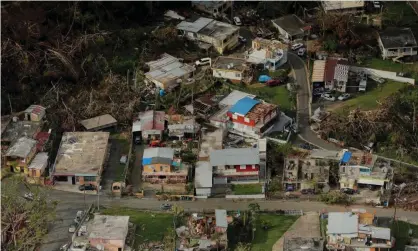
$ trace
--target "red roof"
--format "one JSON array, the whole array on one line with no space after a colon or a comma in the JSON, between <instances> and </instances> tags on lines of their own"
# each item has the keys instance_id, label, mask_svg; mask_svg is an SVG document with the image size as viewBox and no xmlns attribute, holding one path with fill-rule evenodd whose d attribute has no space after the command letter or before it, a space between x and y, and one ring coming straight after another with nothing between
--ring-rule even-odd
<instances>
[{"instance_id":1,"label":"red roof","mask_svg":"<svg viewBox=\"0 0 418 251\"><path fill-rule=\"evenodd\" d=\"M45 144L46 144L49 139L50 133L46 132L40 132L36 134L35 139L38 143L37 142L36 149L39 151L43 151L43 148Z\"/></svg>"},{"instance_id":2,"label":"red roof","mask_svg":"<svg viewBox=\"0 0 418 251\"><path fill-rule=\"evenodd\" d=\"M325 66L325 73L324 80L325 82L332 81L334 78L335 68L338 62L338 59L327 59Z\"/></svg>"}]
</instances>

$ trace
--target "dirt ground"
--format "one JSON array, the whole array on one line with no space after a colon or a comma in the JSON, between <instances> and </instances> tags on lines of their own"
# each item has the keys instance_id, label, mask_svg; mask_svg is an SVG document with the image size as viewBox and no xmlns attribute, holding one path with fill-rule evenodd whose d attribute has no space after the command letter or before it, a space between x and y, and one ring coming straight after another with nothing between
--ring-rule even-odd
<instances>
[{"instance_id":1,"label":"dirt ground","mask_svg":"<svg viewBox=\"0 0 418 251\"><path fill-rule=\"evenodd\" d=\"M274 251L283 251L283 246L284 238L305 237L321 237L320 229L319 214L315 212L309 212L299 218L288 230L274 245L272 249Z\"/></svg>"}]
</instances>

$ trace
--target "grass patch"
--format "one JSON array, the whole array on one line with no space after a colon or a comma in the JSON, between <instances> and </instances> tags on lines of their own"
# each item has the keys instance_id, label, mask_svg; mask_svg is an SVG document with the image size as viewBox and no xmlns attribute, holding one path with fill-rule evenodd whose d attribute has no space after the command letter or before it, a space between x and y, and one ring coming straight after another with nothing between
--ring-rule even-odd
<instances>
[{"instance_id":1,"label":"grass patch","mask_svg":"<svg viewBox=\"0 0 418 251\"><path fill-rule=\"evenodd\" d=\"M336 111L337 112L347 111L352 109L359 108L363 110L373 110L379 106L378 101L381 101L408 85L406 84L393 81L388 81L382 86L382 88L378 87L374 89L349 100L345 101Z\"/></svg>"},{"instance_id":2,"label":"grass patch","mask_svg":"<svg viewBox=\"0 0 418 251\"><path fill-rule=\"evenodd\" d=\"M396 239L395 248L392 250L404 250L405 246L409 244L410 240L409 233L409 228L413 229L413 233L412 238L418 238L418 225L409 224L408 222L400 221L392 223L392 229L391 227L392 233L392 237L393 235Z\"/></svg>"},{"instance_id":3,"label":"grass patch","mask_svg":"<svg viewBox=\"0 0 418 251\"><path fill-rule=\"evenodd\" d=\"M418 81L418 63L408 64L403 64L394 62L391 60L385 60L377 58L373 58L371 59L366 61L361 65L370 68L387 71L396 72L402 72L411 74L410 78L413 78Z\"/></svg>"},{"instance_id":4,"label":"grass patch","mask_svg":"<svg viewBox=\"0 0 418 251\"><path fill-rule=\"evenodd\" d=\"M286 86L283 86L269 87L264 84L257 83L250 86L249 85L248 91L249 93L257 95L259 98L263 99L268 102L278 105L279 105L280 109L285 110L291 110L293 109L290 98L290 93L287 89Z\"/></svg>"},{"instance_id":5,"label":"grass patch","mask_svg":"<svg viewBox=\"0 0 418 251\"><path fill-rule=\"evenodd\" d=\"M251 251L261 251L272 250L273 246L279 239L298 218L298 216L273 215L273 214L260 214L260 221L264 221L268 222L272 225L268 230L258 229L255 233L254 239L252 243Z\"/></svg>"},{"instance_id":6,"label":"grass patch","mask_svg":"<svg viewBox=\"0 0 418 251\"><path fill-rule=\"evenodd\" d=\"M146 242L153 241L162 241L167 228L172 226L173 215L168 213L160 213L140 211L136 209L114 207L103 210L103 214L107 215L111 215L130 216L130 221L137 225L137 231L135 239L135 245Z\"/></svg>"},{"instance_id":7,"label":"grass patch","mask_svg":"<svg viewBox=\"0 0 418 251\"><path fill-rule=\"evenodd\" d=\"M247 195L258 194L262 193L262 185L260 184L236 184L232 185L232 190L233 194L238 195Z\"/></svg>"},{"instance_id":8,"label":"grass patch","mask_svg":"<svg viewBox=\"0 0 418 251\"><path fill-rule=\"evenodd\" d=\"M322 238L323 236L324 238L326 237L326 233L327 229L328 219L322 219L321 217L320 222L320 226Z\"/></svg>"}]
</instances>

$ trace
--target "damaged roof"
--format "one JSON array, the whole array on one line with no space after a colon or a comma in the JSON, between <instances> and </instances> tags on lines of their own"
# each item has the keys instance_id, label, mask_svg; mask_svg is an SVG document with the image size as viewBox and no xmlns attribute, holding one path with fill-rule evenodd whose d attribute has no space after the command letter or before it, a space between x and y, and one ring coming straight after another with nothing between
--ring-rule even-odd
<instances>
[{"instance_id":1,"label":"damaged roof","mask_svg":"<svg viewBox=\"0 0 418 251\"><path fill-rule=\"evenodd\" d=\"M41 169L46 167L48 160L48 153L46 152L39 152L31 162L30 166L27 168L32 169L36 169L41 170Z\"/></svg>"},{"instance_id":2,"label":"damaged roof","mask_svg":"<svg viewBox=\"0 0 418 251\"><path fill-rule=\"evenodd\" d=\"M326 61L324 60L316 60L314 61L312 77L312 82L324 82L325 78L325 69Z\"/></svg>"},{"instance_id":3,"label":"damaged roof","mask_svg":"<svg viewBox=\"0 0 418 251\"><path fill-rule=\"evenodd\" d=\"M35 146L37 142L36 140L26 137L21 137L7 150L6 155L6 156L13 157L26 158L30 153Z\"/></svg>"},{"instance_id":4,"label":"damaged roof","mask_svg":"<svg viewBox=\"0 0 418 251\"><path fill-rule=\"evenodd\" d=\"M148 111L139 113L137 118L138 118L134 123L136 127L136 131L158 130L163 131L165 128L165 112L163 111L157 111L152 110Z\"/></svg>"},{"instance_id":5,"label":"damaged roof","mask_svg":"<svg viewBox=\"0 0 418 251\"><path fill-rule=\"evenodd\" d=\"M379 33L379 35L383 45L386 49L389 48L410 47L416 47L417 45L416 39L413 33L410 28L408 28L390 27Z\"/></svg>"},{"instance_id":6,"label":"damaged roof","mask_svg":"<svg viewBox=\"0 0 418 251\"><path fill-rule=\"evenodd\" d=\"M213 150L210 153L210 162L211 166L237 165L255 165L260 163L259 150L258 148L229 148L231 149Z\"/></svg>"},{"instance_id":7,"label":"damaged roof","mask_svg":"<svg viewBox=\"0 0 418 251\"><path fill-rule=\"evenodd\" d=\"M143 154L142 163L143 165L156 164L171 164L174 157L174 149L166 147L157 147L155 148L149 148L145 149Z\"/></svg>"},{"instance_id":8,"label":"damaged roof","mask_svg":"<svg viewBox=\"0 0 418 251\"><path fill-rule=\"evenodd\" d=\"M150 68L149 72L145 73L145 76L151 79L155 79L157 81L161 83L166 83L180 78L193 72L195 69L193 66L180 62L180 60L166 53L164 53L159 60L151 61L146 63Z\"/></svg>"},{"instance_id":9,"label":"damaged roof","mask_svg":"<svg viewBox=\"0 0 418 251\"><path fill-rule=\"evenodd\" d=\"M291 36L292 36L304 33L304 29L305 30L307 26L304 21L303 21L298 17L296 15L292 14L293 15L289 15L285 16L272 20L272 22L284 30Z\"/></svg>"},{"instance_id":10,"label":"damaged roof","mask_svg":"<svg viewBox=\"0 0 418 251\"><path fill-rule=\"evenodd\" d=\"M206 36L214 38L218 40L222 40L228 37L239 30L239 27L226 23L207 18L201 17L194 22L183 21L177 25L177 30L182 30L188 32L198 33Z\"/></svg>"},{"instance_id":11,"label":"damaged roof","mask_svg":"<svg viewBox=\"0 0 418 251\"><path fill-rule=\"evenodd\" d=\"M256 105L260 103L260 101L253 99L249 97L245 97L241 99L238 102L229 109L229 112L234 113L245 115Z\"/></svg>"},{"instance_id":12,"label":"damaged roof","mask_svg":"<svg viewBox=\"0 0 418 251\"><path fill-rule=\"evenodd\" d=\"M91 225L91 229L90 231L89 238L111 240L125 240L128 233L129 221L130 216L119 216L99 215L95 215L93 221Z\"/></svg>"},{"instance_id":13,"label":"damaged roof","mask_svg":"<svg viewBox=\"0 0 418 251\"><path fill-rule=\"evenodd\" d=\"M233 70L242 72L243 71L247 69L248 69L248 65L246 63L246 59L243 58L231 57L220 56L214 61L212 65L212 69L230 70L231 71Z\"/></svg>"},{"instance_id":14,"label":"damaged roof","mask_svg":"<svg viewBox=\"0 0 418 251\"><path fill-rule=\"evenodd\" d=\"M80 125L81 124L88 130L90 130L98 128L98 129L112 126L116 125L117 122L116 119L109 114L106 114L98 116L88 119L87 119L80 121Z\"/></svg>"},{"instance_id":15,"label":"damaged roof","mask_svg":"<svg viewBox=\"0 0 418 251\"><path fill-rule=\"evenodd\" d=\"M248 97L252 99L254 99L256 96L252 94L250 94L236 90L234 90L226 97L219 102L220 105L227 106L231 106L235 104L240 100L243 98Z\"/></svg>"},{"instance_id":16,"label":"damaged roof","mask_svg":"<svg viewBox=\"0 0 418 251\"><path fill-rule=\"evenodd\" d=\"M360 1L356 0L358 1L322 1L322 5L325 11L340 10L355 8L359 8L364 7L364 1Z\"/></svg>"}]
</instances>

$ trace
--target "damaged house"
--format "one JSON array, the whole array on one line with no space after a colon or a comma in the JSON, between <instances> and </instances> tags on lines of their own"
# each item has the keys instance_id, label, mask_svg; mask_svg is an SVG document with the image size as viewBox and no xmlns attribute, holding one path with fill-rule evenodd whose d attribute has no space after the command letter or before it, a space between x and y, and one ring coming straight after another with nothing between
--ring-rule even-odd
<instances>
[{"instance_id":1,"label":"damaged house","mask_svg":"<svg viewBox=\"0 0 418 251\"><path fill-rule=\"evenodd\" d=\"M230 50L236 47L239 43L239 27L226 23L217 21L209 18L200 17L200 18L193 22L183 21L177 25L177 28L183 36L190 40L198 42L198 45L203 48L208 49L213 46L215 50L221 55Z\"/></svg>"},{"instance_id":2,"label":"damaged house","mask_svg":"<svg viewBox=\"0 0 418 251\"><path fill-rule=\"evenodd\" d=\"M267 69L271 71L277 70L279 68L287 62L287 50L288 46L276 40L270 40L257 37L252 42L252 48L246 52L246 58L249 63L257 65L263 65L264 69Z\"/></svg>"},{"instance_id":3,"label":"damaged house","mask_svg":"<svg viewBox=\"0 0 418 251\"><path fill-rule=\"evenodd\" d=\"M169 137L178 137L179 140L182 140L184 138L190 138L188 139L194 138L199 131L200 129L200 125L196 122L195 117L191 116L176 115L172 115L167 117L168 125Z\"/></svg>"},{"instance_id":4,"label":"damaged house","mask_svg":"<svg viewBox=\"0 0 418 251\"><path fill-rule=\"evenodd\" d=\"M181 161L181 159L174 157L174 149L163 147L159 147L155 148L148 148L144 150L142 161L142 168L143 166L142 177L143 181L153 183L186 183L187 179L188 172L188 168Z\"/></svg>"},{"instance_id":5,"label":"damaged house","mask_svg":"<svg viewBox=\"0 0 418 251\"><path fill-rule=\"evenodd\" d=\"M247 84L251 83L253 77L251 69L244 58L228 57L218 57L212 65L213 77L225 80L229 80L233 83L240 83L242 82Z\"/></svg>"},{"instance_id":6,"label":"damaged house","mask_svg":"<svg viewBox=\"0 0 418 251\"><path fill-rule=\"evenodd\" d=\"M165 111L160 111L148 110L150 111L140 112L134 120L132 127L132 133L136 136L140 136L144 140L158 140L162 139L163 133L165 129Z\"/></svg>"},{"instance_id":7,"label":"damaged house","mask_svg":"<svg viewBox=\"0 0 418 251\"><path fill-rule=\"evenodd\" d=\"M305 35L308 35L311 27L308 25L296 15L292 14L292 15L283 16L279 18L272 20L272 22L273 26L277 28L280 34L284 39L288 40L303 39Z\"/></svg>"},{"instance_id":8,"label":"damaged house","mask_svg":"<svg viewBox=\"0 0 418 251\"><path fill-rule=\"evenodd\" d=\"M393 58L397 58L405 56L410 56L417 55L418 51L418 45L415 37L413 33L410 28L390 27L379 33L378 44L382 54L382 59Z\"/></svg>"}]
</instances>

